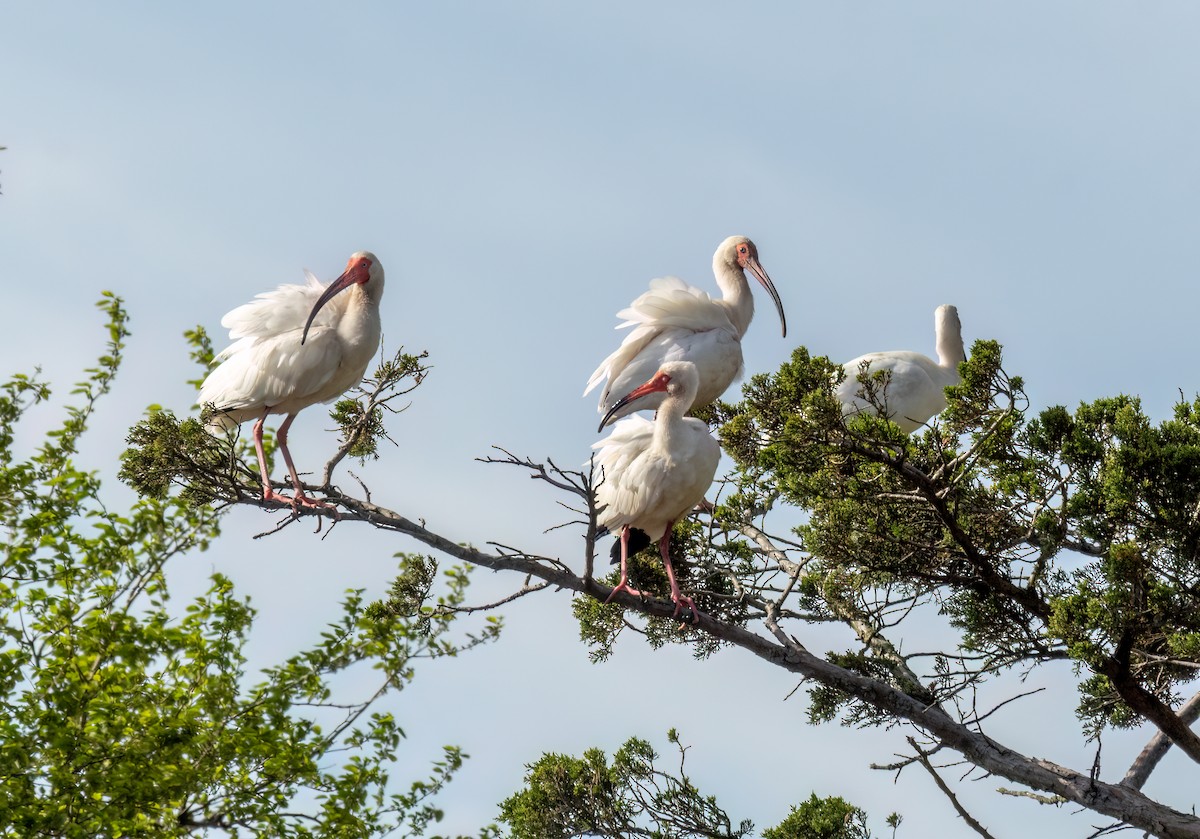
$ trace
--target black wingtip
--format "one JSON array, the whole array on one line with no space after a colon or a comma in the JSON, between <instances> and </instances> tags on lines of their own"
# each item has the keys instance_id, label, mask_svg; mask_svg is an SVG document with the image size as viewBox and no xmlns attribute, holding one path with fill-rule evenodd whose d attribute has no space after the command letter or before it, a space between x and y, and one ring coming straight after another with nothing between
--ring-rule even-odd
<instances>
[{"instance_id":1,"label":"black wingtip","mask_svg":"<svg viewBox=\"0 0 1200 839\"><path fill-rule=\"evenodd\" d=\"M630 529L628 544L628 555L631 556L643 550L652 544L652 540L645 532L635 528ZM619 536L610 550L610 564L619 564L621 557L621 542Z\"/></svg>"}]
</instances>

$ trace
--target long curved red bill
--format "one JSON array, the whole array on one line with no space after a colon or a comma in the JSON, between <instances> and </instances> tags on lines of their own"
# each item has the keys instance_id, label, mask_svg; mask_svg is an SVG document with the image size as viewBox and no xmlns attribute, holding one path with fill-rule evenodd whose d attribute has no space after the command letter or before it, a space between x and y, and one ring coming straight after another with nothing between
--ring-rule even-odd
<instances>
[{"instance_id":1,"label":"long curved red bill","mask_svg":"<svg viewBox=\"0 0 1200 839\"><path fill-rule=\"evenodd\" d=\"M344 272L328 286L314 305L308 317L302 334L301 345L305 343L311 326L319 311L336 295L355 284L365 283L369 277L370 263L368 259L359 258L351 260Z\"/></svg>"}]
</instances>

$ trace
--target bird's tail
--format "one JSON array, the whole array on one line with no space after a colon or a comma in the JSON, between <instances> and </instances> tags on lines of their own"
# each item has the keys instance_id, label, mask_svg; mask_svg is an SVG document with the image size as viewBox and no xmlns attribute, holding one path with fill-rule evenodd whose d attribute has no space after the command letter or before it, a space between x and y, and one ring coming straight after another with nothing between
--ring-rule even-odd
<instances>
[{"instance_id":1,"label":"bird's tail","mask_svg":"<svg viewBox=\"0 0 1200 839\"><path fill-rule=\"evenodd\" d=\"M648 547L653 542L643 530L631 527L628 542L628 555L632 556ZM616 538L614 543L610 549L610 564L619 564L621 557L621 543L619 534L613 534ZM597 536L602 536L609 532L607 528L602 527L597 531Z\"/></svg>"},{"instance_id":2,"label":"bird's tail","mask_svg":"<svg viewBox=\"0 0 1200 839\"><path fill-rule=\"evenodd\" d=\"M227 410L219 409L211 404L204 406L201 416L207 430L212 436L223 437L234 431L241 424L232 418Z\"/></svg>"}]
</instances>

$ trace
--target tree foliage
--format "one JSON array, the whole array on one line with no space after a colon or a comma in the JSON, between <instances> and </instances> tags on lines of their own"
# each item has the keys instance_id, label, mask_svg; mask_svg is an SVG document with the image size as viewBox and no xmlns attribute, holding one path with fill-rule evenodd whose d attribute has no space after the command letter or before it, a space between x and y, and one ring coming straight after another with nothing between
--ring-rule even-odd
<instances>
[{"instance_id":1,"label":"tree foliage","mask_svg":"<svg viewBox=\"0 0 1200 839\"><path fill-rule=\"evenodd\" d=\"M1083 405L1073 414L1054 406L1026 422L1021 381L1004 375L997 344L977 342L940 427L912 440L874 416L855 418L844 431L827 394L827 369L800 353L778 375L756 377L725 428L726 445L748 474L769 482L779 499L810 512L797 534L812 558L804 576L823 587L811 605L829 618L845 617L847 602L878 626L902 622L887 615L933 604L959 633L958 647L934 657L931 682L913 682L898 668L885 666L894 685L917 697L945 703L1006 668L1069 657L1092 676L1081 681L1078 712L1089 734L1150 719L1194 759L1200 759L1200 739L1176 718L1177 688L1195 679L1200 625L1200 565L1197 561L1200 489L1200 404L1180 404L1173 418L1154 427L1133 398L1119 397ZM845 652L844 664L878 679L887 659L860 650ZM849 713L869 713L854 696L844 700ZM828 694L814 706L829 709Z\"/></svg>"},{"instance_id":2,"label":"tree foliage","mask_svg":"<svg viewBox=\"0 0 1200 839\"><path fill-rule=\"evenodd\" d=\"M912 751L887 769L923 768L968 826L986 837L988 828L972 818L930 757L954 752L982 777L997 776L1038 800L1069 803L1113 819L1107 830L1129 825L1159 836L1200 836L1200 818L1140 791L1164 754L1172 747L1200 762L1200 740L1191 727L1200 714L1200 694L1183 699L1200 666L1200 401L1180 404L1171 419L1155 424L1131 396L1101 399L1069 411L1061 405L1031 412L1020 379L1004 371L999 344L980 340L961 369L962 383L947 390L949 406L936 423L911 437L881 416L844 417L832 392L841 368L800 348L778 372L753 377L737 405L719 405L705 413L739 468L715 489L712 508L677 526L674 542L682 584L702 611L690 624L674 621L661 569L650 551L634 561L635 585L650 596L619 594L606 604L615 577L596 569L597 531L591 472L569 470L502 451L488 460L526 471L568 497L585 540L582 556L558 558L501 546L491 553L464 545L362 495L332 485L329 468L313 489L338 508L338 518L412 536L451 558L523 578L507 602L548 588L572 591L583 638L597 661L614 655L621 636L638 632L652 645L687 644L700 659L725 646L739 647L808 681L812 723L836 720L859 726L906 726ZM1024 698L1020 680L1031 670L1054 661L1069 662L1078 674L1077 726L1082 743L1111 727L1145 726L1150 736L1142 755L1116 775L1098 759L1085 770L1061 766L1010 747L993 711ZM240 465L236 447L224 449L219 469L199 456L184 432L155 449L165 431L143 426L126 466L145 489L173 486L196 503L205 497L224 503L261 504L252 471ZM531 771L526 792L508 800L515 819L526 794L549 795L548 779L569 779L555 800L566 807L585 776L609 778L608 812L614 819L633 810L647 817L655 808L633 795L633 773L617 774L600 752L578 759L553 754ZM802 641L812 625L842 627L845 646L817 655ZM905 653L904 633L921 624L941 624L943 644ZM864 396L881 404L881 380L863 380Z\"/></svg>"},{"instance_id":3,"label":"tree foliage","mask_svg":"<svg viewBox=\"0 0 1200 839\"><path fill-rule=\"evenodd\" d=\"M465 600L468 576L461 568L441 575L440 596L432 594L433 559L400 555L399 590L418 577L427 583L404 609L370 612L360 590L346 593L338 616L309 647L255 673L248 667L245 649L257 612L223 575L212 575L207 590L180 604L172 599L168 566L210 546L219 534L221 508L209 503L217 493L151 491L123 512L104 502L99 474L80 470L74 461L99 399L106 394L119 367L127 320L119 300L107 294L100 303L108 319L109 349L72 392L65 418L28 457L17 451L18 430L52 393L38 375L14 374L0 388L0 525L4 532L0 585L3 643L0 652L0 835L16 837L165 837L217 831L224 835L339 837L382 835L397 828L418 836L442 816L434 798L467 756L448 746L417 779L397 784L394 765L402 750L403 728L379 700L410 683L418 659L453 655L496 637L500 624L493 617L476 634L454 638L455 608ZM212 441L191 434L178 444L188 468L211 468L228 479L239 472L228 457L210 459ZM359 687L333 690L334 676L356 671ZM154 412L145 428L161 428L165 412Z\"/></svg>"},{"instance_id":4,"label":"tree foliage","mask_svg":"<svg viewBox=\"0 0 1200 839\"><path fill-rule=\"evenodd\" d=\"M820 799L814 793L809 799L792 808L787 818L779 825L763 832L763 839L870 839L871 834L866 825L866 813L839 797Z\"/></svg>"},{"instance_id":5,"label":"tree foliage","mask_svg":"<svg viewBox=\"0 0 1200 839\"><path fill-rule=\"evenodd\" d=\"M648 837L655 839L680 839L690 837L713 839L739 839L748 835L753 826L747 819L734 828L729 817L718 805L714 797L702 795L683 771L685 751L673 730L667 738L679 748L680 759L678 776L655 766L658 756L647 741L632 737L614 754L610 763L601 749L588 749L581 759L559 754L547 754L529 768L526 778L527 787L500 804L500 819L511 828L511 839L564 839L581 836Z\"/></svg>"}]
</instances>

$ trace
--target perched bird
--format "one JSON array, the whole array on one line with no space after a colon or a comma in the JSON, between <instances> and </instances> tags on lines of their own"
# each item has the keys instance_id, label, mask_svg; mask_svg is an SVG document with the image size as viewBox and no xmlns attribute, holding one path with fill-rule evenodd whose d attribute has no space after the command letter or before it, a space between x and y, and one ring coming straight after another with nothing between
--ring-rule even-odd
<instances>
[{"instance_id":1,"label":"perched bird","mask_svg":"<svg viewBox=\"0 0 1200 839\"><path fill-rule=\"evenodd\" d=\"M645 398L635 405L623 400L629 392L668 362L687 360L697 367L700 382L694 404L697 408L715 401L742 372L743 363L741 340L753 317L753 301L745 272L749 269L772 297L786 337L786 322L780 296L759 261L756 245L745 236L731 236L721 243L713 256L713 271L723 298L717 299L675 277L653 279L648 290L617 315L625 321L616 328L633 328L616 351L606 358L590 377L584 396L607 379L599 401L599 412L609 421L639 410L657 408L664 398L661 394Z\"/></svg>"},{"instance_id":2,"label":"perched bird","mask_svg":"<svg viewBox=\"0 0 1200 839\"><path fill-rule=\"evenodd\" d=\"M877 409L864 398L863 385L858 376L865 371L868 376L882 371L886 377L876 397L886 415L906 433L911 433L946 407L945 387L958 384L961 379L957 366L966 359L957 308L952 305L941 305L935 311L935 332L938 361L913 351L872 352L843 364L844 378L835 390L835 396L842 403L844 416L861 412L877 413Z\"/></svg>"},{"instance_id":3,"label":"perched bird","mask_svg":"<svg viewBox=\"0 0 1200 839\"><path fill-rule=\"evenodd\" d=\"M720 457L720 447L703 421L683 416L690 407L701 384L695 364L674 360L663 365L650 379L617 402L601 422L600 431L620 409L661 393L662 400L653 423L641 416L628 416L616 425L608 437L593 445L601 477L596 487L597 523L619 536L622 548L620 580L608 599L620 591L642 594L628 586L628 545L631 528L643 530L651 540L658 540L677 616L684 605L696 613L694 600L681 594L670 560L669 543L672 525L702 500L713 479Z\"/></svg>"},{"instance_id":4,"label":"perched bird","mask_svg":"<svg viewBox=\"0 0 1200 839\"><path fill-rule=\"evenodd\" d=\"M329 507L306 496L287 446L287 433L298 411L314 403L331 401L360 381L381 340L379 305L384 285L384 271L376 255L362 250L351 256L343 273L326 287L309 272L307 285L284 284L227 313L221 322L234 342L213 359L219 365L208 374L200 389L199 404L213 407L209 428L228 430L254 418L253 438L260 466L264 499L317 507ZM287 415L277 431L277 440L296 491L293 499L272 490L262 442L264 420L269 414Z\"/></svg>"}]
</instances>

